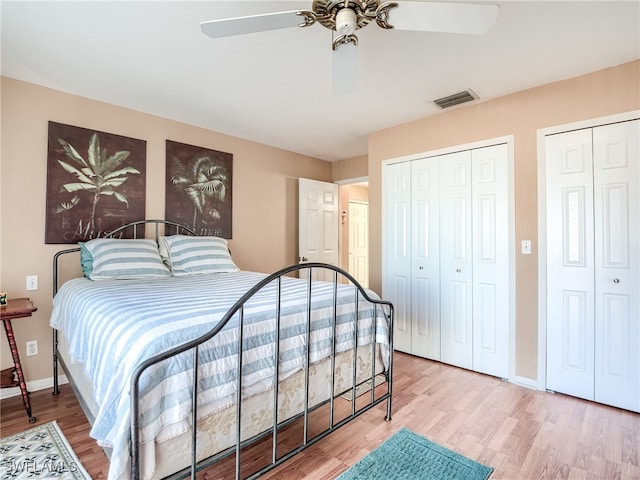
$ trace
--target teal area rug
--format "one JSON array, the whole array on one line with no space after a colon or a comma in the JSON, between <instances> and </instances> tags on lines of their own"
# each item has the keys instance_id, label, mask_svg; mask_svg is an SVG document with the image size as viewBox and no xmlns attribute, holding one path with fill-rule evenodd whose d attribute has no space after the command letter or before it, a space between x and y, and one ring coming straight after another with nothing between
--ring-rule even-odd
<instances>
[{"instance_id":1,"label":"teal area rug","mask_svg":"<svg viewBox=\"0 0 640 480\"><path fill-rule=\"evenodd\" d=\"M11 435L0 439L0 479L20 480L25 479L46 479L53 478L63 480L90 480L90 477L78 459L55 421L35 427L17 434Z\"/></svg>"},{"instance_id":2,"label":"teal area rug","mask_svg":"<svg viewBox=\"0 0 640 480\"><path fill-rule=\"evenodd\" d=\"M403 428L380 446L338 477L336 480L435 480L487 480L494 469L476 462L434 443L419 435L407 429Z\"/></svg>"}]
</instances>

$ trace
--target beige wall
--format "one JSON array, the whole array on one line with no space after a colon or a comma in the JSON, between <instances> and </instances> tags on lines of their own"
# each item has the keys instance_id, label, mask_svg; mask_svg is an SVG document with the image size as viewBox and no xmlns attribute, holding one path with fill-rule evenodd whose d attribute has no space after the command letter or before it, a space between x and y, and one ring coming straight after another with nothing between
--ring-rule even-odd
<instances>
[{"instance_id":1,"label":"beige wall","mask_svg":"<svg viewBox=\"0 0 640 480\"><path fill-rule=\"evenodd\" d=\"M537 379L537 261L537 148L537 129L640 109L640 60L630 63L571 79L546 85L482 103L454 110L375 133L369 136L370 260L370 275L371 289L381 292L381 237L378 229L381 224L381 164L385 160L508 135L514 135L515 149L515 190L516 246L523 239L531 239L533 243L533 255L516 255L516 376Z\"/></svg>"},{"instance_id":2,"label":"beige wall","mask_svg":"<svg viewBox=\"0 0 640 480\"><path fill-rule=\"evenodd\" d=\"M537 234L536 131L541 128L633 110L640 108L640 61L462 108L372 134L369 138L369 156L333 164L176 122L5 78L1 82L0 233L0 289L14 297L29 296L37 303L38 310L31 319L15 320L16 335L22 353L27 340L39 340L40 355L22 359L28 381L51 377L51 335L48 322L51 306L51 258L61 245L44 245L47 132L48 120L147 140L147 217L163 218L164 214L165 139L234 153L233 238L229 243L240 268L267 272L295 262L297 245L297 177L304 177L327 181L369 176L370 228L370 286L379 293L381 289L381 165L384 160L507 135L515 135L515 181L516 245L523 239L533 239L533 256L516 256L516 375L533 379L537 377ZM25 276L39 275L40 289L34 292L25 292ZM12 366L5 340L1 342L0 369Z\"/></svg>"},{"instance_id":3,"label":"beige wall","mask_svg":"<svg viewBox=\"0 0 640 480\"><path fill-rule=\"evenodd\" d=\"M332 163L332 180L335 182L346 180L360 179L368 175L368 156L361 156L354 158L338 161Z\"/></svg>"},{"instance_id":4,"label":"beige wall","mask_svg":"<svg viewBox=\"0 0 640 480\"><path fill-rule=\"evenodd\" d=\"M31 297L39 308L32 318L13 321L27 381L51 378L51 331L48 327L52 294L52 255L65 246L44 244L47 134L48 120L147 140L146 217L151 218L164 218L165 139L233 153L233 238L229 243L235 260L242 269L271 272L297 261L297 177L303 177L326 181L332 181L331 163L161 118L2 77L0 185L0 290L8 291L10 297ZM23 352L27 340L38 340L40 353L36 356L27 358ZM27 292L25 288L25 275L39 275L40 290ZM2 351L0 369L8 368L12 364L5 339L0 341Z\"/></svg>"}]
</instances>

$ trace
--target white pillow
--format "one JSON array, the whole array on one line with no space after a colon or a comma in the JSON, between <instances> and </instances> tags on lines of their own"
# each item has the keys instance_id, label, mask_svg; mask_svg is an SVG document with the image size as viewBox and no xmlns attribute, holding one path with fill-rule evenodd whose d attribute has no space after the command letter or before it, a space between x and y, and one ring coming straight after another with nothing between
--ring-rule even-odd
<instances>
[{"instance_id":1,"label":"white pillow","mask_svg":"<svg viewBox=\"0 0 640 480\"><path fill-rule=\"evenodd\" d=\"M171 273L163 263L156 242L150 239L118 239L100 238L85 242L84 246L93 258L93 268L88 277L93 280L118 279L142 279L149 278L170 277Z\"/></svg>"},{"instance_id":2,"label":"white pillow","mask_svg":"<svg viewBox=\"0 0 640 480\"><path fill-rule=\"evenodd\" d=\"M160 251L174 276L182 276L195 274L224 273L240 271L231 258L226 240L219 237L175 235L160 238Z\"/></svg>"}]
</instances>

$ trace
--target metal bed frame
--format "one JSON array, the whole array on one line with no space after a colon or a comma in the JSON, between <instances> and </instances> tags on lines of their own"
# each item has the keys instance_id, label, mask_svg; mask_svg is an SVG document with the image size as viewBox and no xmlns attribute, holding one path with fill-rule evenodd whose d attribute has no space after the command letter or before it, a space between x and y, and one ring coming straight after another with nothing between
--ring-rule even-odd
<instances>
[{"instance_id":1,"label":"metal bed frame","mask_svg":"<svg viewBox=\"0 0 640 480\"><path fill-rule=\"evenodd\" d=\"M139 462L139 414L140 378L148 368L173 356L190 351L192 355L192 425L197 426L198 364L200 346L215 336L236 315L239 321L237 385L236 400L236 422L235 426L236 444L203 460L197 461L197 427L191 429L191 465L166 478L196 478L196 473L230 456L235 454L235 479L241 479L241 450L271 436L271 461L260 469L246 477L253 479L282 464L300 452L324 438L335 430L383 402L387 402L385 420L391 421L393 352L393 306L390 302L371 298L353 276L339 267L321 263L305 263L284 268L266 277L243 295L228 311L215 327L203 336L148 359L136 368L130 383L131 399L131 479L140 479ZM273 425L270 429L248 439L241 440L242 408L242 355L244 306L250 299L264 288L274 282L276 286L276 337L274 343L274 358L276 363L273 393ZM337 291L342 279L355 286L354 302L365 301L382 311L388 321L389 335L389 357L387 369L383 371L387 385L370 389L368 402L356 409L356 388L369 381L374 388L377 374L375 334L371 344L372 358L371 373L364 382L357 383L357 369L356 352L358 341L358 329L354 327L352 355L351 388L335 395L335 375L337 304ZM278 420L278 398L279 390L277 365L279 356L280 312L282 277L302 274L307 279L306 298L307 303L306 320L306 360L303 367L304 383L304 402L302 411L290 419ZM333 289L333 333L330 359L331 369L331 393L328 399L313 406L309 406L311 300L314 272L331 270ZM179 224L162 220L144 220L125 225L106 235L112 238L121 235L125 229L133 228L133 238L138 238L138 227L150 224L155 224L155 239L159 239L160 225L165 225L165 231L172 229L177 233L196 235L191 229ZM278 435L280 430L296 422L303 422L303 441L286 453L278 457ZM309 437L309 417L312 412L328 405L329 427L314 435ZM335 419L335 399L350 390L352 397L350 413L340 420ZM68 371L62 359L58 357L58 331L53 328L53 347L54 395L58 393L58 361L62 362L64 370ZM54 297L58 290L58 265L60 256L80 251L79 247L58 252L54 257ZM81 400L80 396L69 377L74 394ZM355 322L358 323L358 307L355 311Z\"/></svg>"}]
</instances>

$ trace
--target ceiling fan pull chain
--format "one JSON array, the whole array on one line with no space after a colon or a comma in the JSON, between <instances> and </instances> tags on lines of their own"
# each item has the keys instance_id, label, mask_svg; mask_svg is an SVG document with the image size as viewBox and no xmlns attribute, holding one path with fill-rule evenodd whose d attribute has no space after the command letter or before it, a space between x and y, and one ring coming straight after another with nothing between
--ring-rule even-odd
<instances>
[{"instance_id":1,"label":"ceiling fan pull chain","mask_svg":"<svg viewBox=\"0 0 640 480\"><path fill-rule=\"evenodd\" d=\"M389 16L389 12L391 8L398 7L398 3L394 2L387 2L380 5L376 11L376 22L378 26L384 29L393 29L395 26L388 24Z\"/></svg>"}]
</instances>

